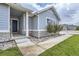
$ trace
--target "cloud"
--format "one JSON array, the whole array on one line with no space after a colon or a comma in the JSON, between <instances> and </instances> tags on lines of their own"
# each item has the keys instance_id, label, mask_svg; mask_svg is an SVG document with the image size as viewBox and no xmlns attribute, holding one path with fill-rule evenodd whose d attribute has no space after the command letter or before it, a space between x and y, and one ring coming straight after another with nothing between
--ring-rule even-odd
<instances>
[{"instance_id":1,"label":"cloud","mask_svg":"<svg viewBox=\"0 0 79 59\"><path fill-rule=\"evenodd\" d=\"M36 11L48 6L49 6L50 3L21 3L22 6L33 10ZM43 6L44 5L46 6Z\"/></svg>"},{"instance_id":2,"label":"cloud","mask_svg":"<svg viewBox=\"0 0 79 59\"><path fill-rule=\"evenodd\" d=\"M73 15L75 14L77 17L79 14L77 14L78 12L76 11L79 11L79 3L67 3L69 4L65 3L63 4L58 4L57 3L56 8L61 18L61 22L60 23L70 24L74 24L78 22L79 22L79 18L78 20L79 17L72 18L75 17Z\"/></svg>"},{"instance_id":3,"label":"cloud","mask_svg":"<svg viewBox=\"0 0 79 59\"><path fill-rule=\"evenodd\" d=\"M36 4L37 3L35 3L30 4L38 10L43 8L41 6Z\"/></svg>"},{"instance_id":4,"label":"cloud","mask_svg":"<svg viewBox=\"0 0 79 59\"><path fill-rule=\"evenodd\" d=\"M30 4L32 5L39 10L40 10L47 7L51 6L52 3L38 3L34 4Z\"/></svg>"}]
</instances>

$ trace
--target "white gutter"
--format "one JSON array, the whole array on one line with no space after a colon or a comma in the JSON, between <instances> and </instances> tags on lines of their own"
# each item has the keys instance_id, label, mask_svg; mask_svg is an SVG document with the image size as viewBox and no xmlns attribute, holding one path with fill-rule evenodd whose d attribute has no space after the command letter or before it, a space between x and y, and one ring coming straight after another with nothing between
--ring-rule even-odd
<instances>
[{"instance_id":1,"label":"white gutter","mask_svg":"<svg viewBox=\"0 0 79 59\"><path fill-rule=\"evenodd\" d=\"M38 14L43 12L51 8L55 8L54 7L53 5L46 7L40 10L33 12L33 14Z\"/></svg>"},{"instance_id":2,"label":"white gutter","mask_svg":"<svg viewBox=\"0 0 79 59\"><path fill-rule=\"evenodd\" d=\"M54 13L54 14L59 21L60 21L60 18L56 10L53 5L51 5L49 6L44 8L38 11L32 12L33 15L31 16L36 15L37 15L47 10L52 9L52 10Z\"/></svg>"}]
</instances>

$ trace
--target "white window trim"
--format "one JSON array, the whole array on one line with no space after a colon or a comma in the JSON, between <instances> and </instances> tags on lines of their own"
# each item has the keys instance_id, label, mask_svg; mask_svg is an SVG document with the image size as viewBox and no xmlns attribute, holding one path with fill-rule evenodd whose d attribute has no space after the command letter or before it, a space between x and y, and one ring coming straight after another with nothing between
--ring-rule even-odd
<instances>
[{"instance_id":1,"label":"white window trim","mask_svg":"<svg viewBox=\"0 0 79 59\"><path fill-rule=\"evenodd\" d=\"M52 19L54 18L48 17L45 18L48 19Z\"/></svg>"},{"instance_id":2,"label":"white window trim","mask_svg":"<svg viewBox=\"0 0 79 59\"><path fill-rule=\"evenodd\" d=\"M12 20L18 20L18 18L14 18L16 17L12 18L10 19Z\"/></svg>"},{"instance_id":3,"label":"white window trim","mask_svg":"<svg viewBox=\"0 0 79 59\"><path fill-rule=\"evenodd\" d=\"M55 18L47 17L46 16L46 20L49 19L50 19L55 22L57 21L53 20Z\"/></svg>"}]
</instances>

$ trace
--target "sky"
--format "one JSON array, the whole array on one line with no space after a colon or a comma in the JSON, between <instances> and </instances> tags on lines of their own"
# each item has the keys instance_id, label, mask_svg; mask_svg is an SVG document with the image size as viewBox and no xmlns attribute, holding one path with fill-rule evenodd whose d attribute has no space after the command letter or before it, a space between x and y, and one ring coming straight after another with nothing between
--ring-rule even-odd
<instances>
[{"instance_id":1,"label":"sky","mask_svg":"<svg viewBox=\"0 0 79 59\"><path fill-rule=\"evenodd\" d=\"M30 4L27 5L30 5L32 10L36 11L48 6L52 4L53 4L56 9L57 12L61 19L60 23L63 24L70 24L79 25L78 22L79 24L79 16L78 18L79 12L79 3L34 3ZM27 4L22 4L25 6Z\"/></svg>"},{"instance_id":2,"label":"sky","mask_svg":"<svg viewBox=\"0 0 79 59\"><path fill-rule=\"evenodd\" d=\"M79 18L78 20L79 17L74 17L79 15L78 10L79 12L79 4L77 3L72 3L70 4L62 4L60 7L60 4L57 8L58 12L60 15L62 21L60 22L63 23L70 24L74 24L74 25L79 22ZM58 7L59 7L59 8L58 9Z\"/></svg>"}]
</instances>

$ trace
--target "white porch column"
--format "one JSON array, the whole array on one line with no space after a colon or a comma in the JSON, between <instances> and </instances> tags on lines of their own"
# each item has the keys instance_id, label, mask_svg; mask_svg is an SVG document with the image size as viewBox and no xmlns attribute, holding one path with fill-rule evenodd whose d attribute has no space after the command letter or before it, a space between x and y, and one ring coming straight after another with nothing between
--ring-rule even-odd
<instances>
[{"instance_id":1,"label":"white porch column","mask_svg":"<svg viewBox=\"0 0 79 59\"><path fill-rule=\"evenodd\" d=\"M27 15L23 14L23 30L25 33L26 29L26 16Z\"/></svg>"},{"instance_id":2,"label":"white porch column","mask_svg":"<svg viewBox=\"0 0 79 59\"><path fill-rule=\"evenodd\" d=\"M29 30L28 26L29 28L28 23L29 17L28 16L28 12L26 12L26 36L29 37L29 31L28 28Z\"/></svg>"}]
</instances>

